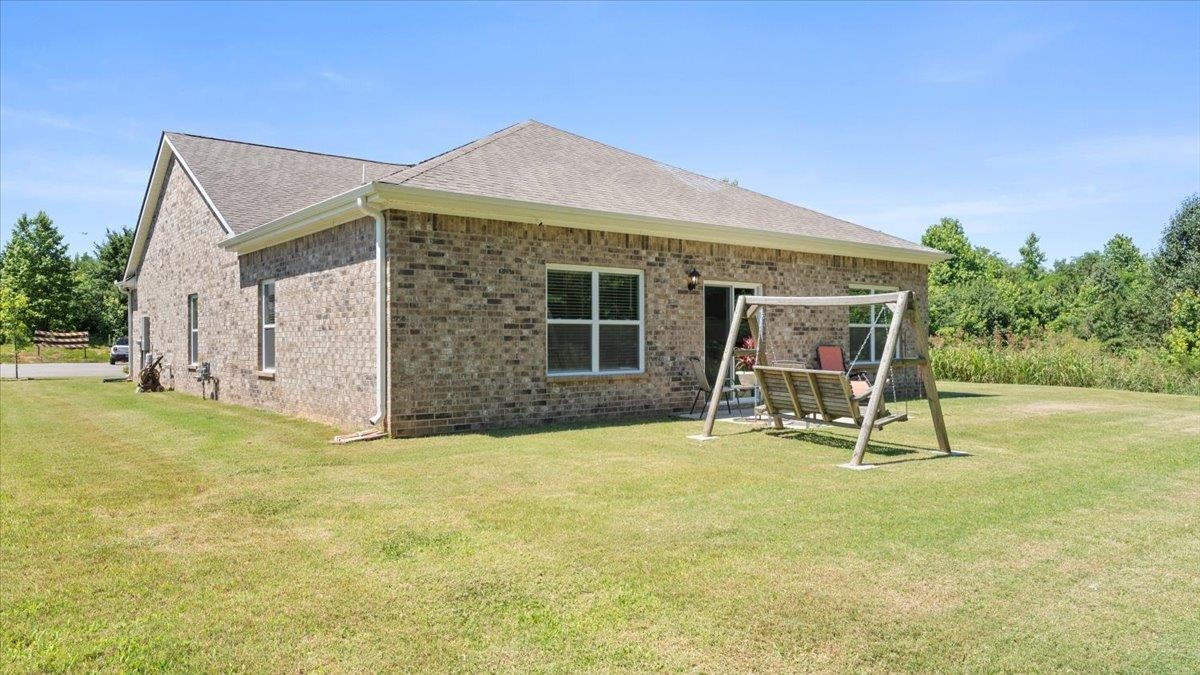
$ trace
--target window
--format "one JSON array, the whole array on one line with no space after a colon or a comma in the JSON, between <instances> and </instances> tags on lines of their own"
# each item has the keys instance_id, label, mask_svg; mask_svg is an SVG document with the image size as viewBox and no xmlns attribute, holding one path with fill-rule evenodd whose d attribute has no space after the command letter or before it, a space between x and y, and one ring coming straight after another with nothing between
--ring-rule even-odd
<instances>
[{"instance_id":1,"label":"window","mask_svg":"<svg viewBox=\"0 0 1200 675\"><path fill-rule=\"evenodd\" d=\"M262 371L270 372L275 370L275 330L276 326L275 289L275 280L267 280L260 283L259 292L260 333L259 365Z\"/></svg>"},{"instance_id":2,"label":"window","mask_svg":"<svg viewBox=\"0 0 1200 675\"><path fill-rule=\"evenodd\" d=\"M188 317L188 363L194 365L198 363L198 295L192 294L187 297Z\"/></svg>"},{"instance_id":3,"label":"window","mask_svg":"<svg viewBox=\"0 0 1200 675\"><path fill-rule=\"evenodd\" d=\"M850 323L849 336L850 360L862 363L869 362L876 363L881 359L892 317L891 311L883 304L854 306L850 306ZM895 292L897 288L889 287L861 286L850 288L850 295L866 295ZM901 345L897 344L895 357L899 355Z\"/></svg>"},{"instance_id":4,"label":"window","mask_svg":"<svg viewBox=\"0 0 1200 675\"><path fill-rule=\"evenodd\" d=\"M594 269L564 266L555 266L547 268L547 353L548 373L552 375L641 372L643 368L644 323L643 316L642 272L634 270Z\"/></svg>"}]
</instances>

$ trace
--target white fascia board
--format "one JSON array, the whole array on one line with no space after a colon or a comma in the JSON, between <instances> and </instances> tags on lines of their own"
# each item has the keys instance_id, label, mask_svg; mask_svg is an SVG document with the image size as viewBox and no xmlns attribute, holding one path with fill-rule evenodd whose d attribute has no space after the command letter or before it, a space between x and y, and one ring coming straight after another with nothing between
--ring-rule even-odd
<instances>
[{"instance_id":1,"label":"white fascia board","mask_svg":"<svg viewBox=\"0 0 1200 675\"><path fill-rule=\"evenodd\" d=\"M160 143L144 195L138 219L135 228L134 239L127 262L123 277L128 278L135 272L140 264L153 213L160 196L171 150L164 133Z\"/></svg>"},{"instance_id":2,"label":"white fascia board","mask_svg":"<svg viewBox=\"0 0 1200 675\"><path fill-rule=\"evenodd\" d=\"M361 218L366 216L357 206L357 197L373 195L376 184L368 183L355 188L224 240L219 244L222 248L242 254L259 250ZM372 200L373 204L378 205L377 200Z\"/></svg>"},{"instance_id":3,"label":"white fascia board","mask_svg":"<svg viewBox=\"0 0 1200 675\"><path fill-rule=\"evenodd\" d=\"M223 241L221 247L241 253L257 250L357 218L362 213L354 205L358 196L366 196L377 208L405 210L572 228L822 254L922 264L932 264L948 258L948 254L782 233L631 215L426 189L417 187L376 182L369 183Z\"/></svg>"},{"instance_id":4,"label":"white fascia board","mask_svg":"<svg viewBox=\"0 0 1200 675\"><path fill-rule=\"evenodd\" d=\"M164 133L164 141L171 150L177 162L181 166L225 231L230 235L234 234L231 228L228 224L224 217L209 196L204 187L192 171L181 154L176 149Z\"/></svg>"}]
</instances>

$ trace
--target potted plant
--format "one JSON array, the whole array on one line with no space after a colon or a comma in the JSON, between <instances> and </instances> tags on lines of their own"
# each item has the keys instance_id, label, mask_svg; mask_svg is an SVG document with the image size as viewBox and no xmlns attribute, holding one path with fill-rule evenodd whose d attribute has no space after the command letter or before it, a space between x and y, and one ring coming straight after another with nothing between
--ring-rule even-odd
<instances>
[{"instance_id":1,"label":"potted plant","mask_svg":"<svg viewBox=\"0 0 1200 675\"><path fill-rule=\"evenodd\" d=\"M755 375L753 369L756 364L756 356L752 354L743 354L736 357L736 361L735 378L738 385L748 387L753 387L756 383ZM746 337L740 343L739 348L743 350L756 350L756 344L753 337Z\"/></svg>"}]
</instances>

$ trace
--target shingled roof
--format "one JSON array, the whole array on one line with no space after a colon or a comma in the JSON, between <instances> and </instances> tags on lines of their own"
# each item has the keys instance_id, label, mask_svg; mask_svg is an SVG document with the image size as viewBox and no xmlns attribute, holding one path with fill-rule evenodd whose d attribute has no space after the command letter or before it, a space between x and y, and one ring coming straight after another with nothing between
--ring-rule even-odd
<instances>
[{"instance_id":1,"label":"shingled roof","mask_svg":"<svg viewBox=\"0 0 1200 675\"><path fill-rule=\"evenodd\" d=\"M491 200L488 208L517 207L520 215L559 208L545 222L563 221L562 210L570 210L575 227L605 229L606 217L623 219L622 231L713 241L741 240L748 245L910 261L932 262L946 257L939 251L878 231L641 156L531 120L510 127L414 165L389 163L169 132L163 137L187 168L233 235L221 245L238 250L252 250L284 240L293 220L306 222L300 233L312 231L314 219L325 218L331 227L345 210L345 203L362 195L409 190L453 200L441 205L449 213L470 200ZM663 222L684 225L663 235ZM143 218L147 217L151 200L143 203Z\"/></svg>"},{"instance_id":2,"label":"shingled roof","mask_svg":"<svg viewBox=\"0 0 1200 675\"><path fill-rule=\"evenodd\" d=\"M409 165L388 163L170 132L164 134L175 148L234 234L238 234L360 185L366 165L366 181L372 181L407 167Z\"/></svg>"},{"instance_id":3,"label":"shingled roof","mask_svg":"<svg viewBox=\"0 0 1200 675\"><path fill-rule=\"evenodd\" d=\"M717 180L662 163L531 120L507 128L489 136L384 177L381 182L465 194L712 225L741 228L922 251L932 251L918 244Z\"/></svg>"}]
</instances>

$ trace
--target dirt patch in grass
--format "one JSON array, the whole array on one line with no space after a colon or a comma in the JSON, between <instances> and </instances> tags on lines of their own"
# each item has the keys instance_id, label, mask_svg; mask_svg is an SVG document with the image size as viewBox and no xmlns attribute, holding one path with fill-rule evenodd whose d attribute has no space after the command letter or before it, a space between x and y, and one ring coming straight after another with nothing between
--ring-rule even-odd
<instances>
[{"instance_id":1,"label":"dirt patch in grass","mask_svg":"<svg viewBox=\"0 0 1200 675\"><path fill-rule=\"evenodd\" d=\"M1014 412L1019 415L1027 415L1034 416L1079 413L1114 412L1121 410L1121 406L1095 403L1072 402L1041 401L1034 403L1025 404L1016 407Z\"/></svg>"}]
</instances>

